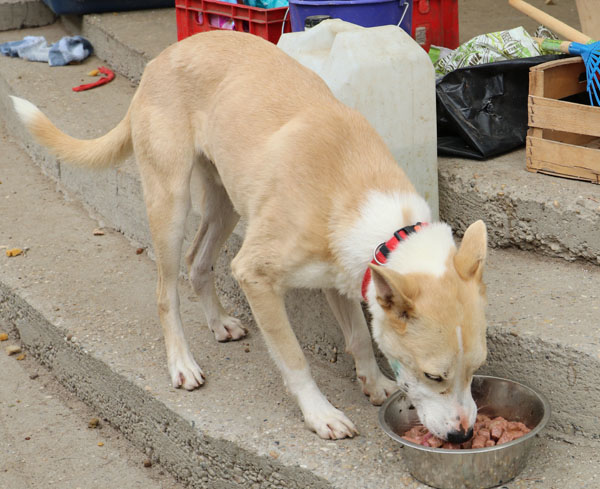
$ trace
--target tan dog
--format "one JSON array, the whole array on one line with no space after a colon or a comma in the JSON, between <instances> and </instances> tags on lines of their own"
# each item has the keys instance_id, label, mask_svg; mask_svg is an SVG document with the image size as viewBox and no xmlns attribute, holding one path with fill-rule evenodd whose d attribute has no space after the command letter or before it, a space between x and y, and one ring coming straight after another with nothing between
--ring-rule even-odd
<instances>
[{"instance_id":1,"label":"tan dog","mask_svg":"<svg viewBox=\"0 0 600 489\"><path fill-rule=\"evenodd\" d=\"M381 373L374 358L369 331L360 307L361 285L375 248L401 227L430 219L429 207L416 192L376 132L359 113L339 103L319 76L298 64L275 46L254 36L229 31L198 34L168 48L147 66L138 89L123 120L105 136L84 142L63 134L32 103L13 97L17 112L35 137L63 160L94 169L110 167L134 151L141 176L158 269L157 303L165 338L170 375L174 386L191 390L203 384L204 376L192 355L182 332L177 285L184 224L191 202L190 182L193 175L201 183L202 224L186 257L191 281L200 298L209 326L218 341L240 340L247 332L237 319L228 316L216 297L211 269L220 249L241 215L247 219L246 240L232 263L232 272L244 291L264 338L289 390L296 397L308 427L324 438L350 438L358 432L352 422L323 396L311 376L307 362L287 318L283 300L286 290L297 287L322 288L340 324L364 391L377 406L399 386ZM472 374L486 358L484 305L485 300L481 277L486 251L486 229L481 221L469 227L458 252L448 226L437 222L410 236L391 253L385 266L372 265L374 280L365 282L376 342L397 371L399 383L406 387L424 423L441 439L464 440L475 419L476 409L469 391Z\"/></svg>"}]
</instances>

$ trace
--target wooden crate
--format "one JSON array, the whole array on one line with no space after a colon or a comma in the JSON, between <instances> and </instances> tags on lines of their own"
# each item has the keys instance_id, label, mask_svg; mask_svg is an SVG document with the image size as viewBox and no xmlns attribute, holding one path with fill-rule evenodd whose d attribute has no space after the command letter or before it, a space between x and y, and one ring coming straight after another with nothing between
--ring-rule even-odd
<instances>
[{"instance_id":1,"label":"wooden crate","mask_svg":"<svg viewBox=\"0 0 600 489\"><path fill-rule=\"evenodd\" d=\"M531 68L528 107L528 123L529 127L526 145L526 164L529 171L600 183L600 108L559 100L586 91L585 68L580 56L552 61Z\"/></svg>"}]
</instances>

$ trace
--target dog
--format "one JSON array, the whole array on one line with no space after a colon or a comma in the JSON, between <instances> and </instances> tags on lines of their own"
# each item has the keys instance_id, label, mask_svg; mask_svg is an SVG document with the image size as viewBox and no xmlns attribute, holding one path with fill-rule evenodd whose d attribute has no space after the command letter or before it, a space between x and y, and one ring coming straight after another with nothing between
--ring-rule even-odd
<instances>
[{"instance_id":1,"label":"dog","mask_svg":"<svg viewBox=\"0 0 600 489\"><path fill-rule=\"evenodd\" d=\"M477 410L470 393L471 376L486 359L485 287L481 279L487 250L485 225L480 220L468 227L458 249L447 224L431 221L430 209L405 175L378 134L361 114L337 101L321 78L260 37L236 32L217 31L198 34L170 46L148 64L123 121L105 135L88 141L71 138L56 128L36 106L13 96L15 110L34 137L62 160L95 170L112 167L134 152L139 168L158 272L157 305L165 340L172 386L193 391L206 381L189 348L182 329L177 284L185 220L191 205L191 182L200 188L201 224L185 257L192 286L198 295L209 327L218 341L238 340L248 333L239 320L225 313L214 289L213 266L220 249L241 216L248 222L242 247L231 263L232 273L244 292L273 359L300 408L307 427L326 440L353 437L358 433L354 424L323 395L312 378L305 356L289 323L284 304L284 294L291 288L321 288L344 334L347 351L352 354L363 391L378 406L399 387L405 389L423 423L438 437L458 444L470 438ZM363 292L372 316L372 336L396 373L395 381L383 375L376 362L369 330L361 306Z\"/></svg>"}]
</instances>

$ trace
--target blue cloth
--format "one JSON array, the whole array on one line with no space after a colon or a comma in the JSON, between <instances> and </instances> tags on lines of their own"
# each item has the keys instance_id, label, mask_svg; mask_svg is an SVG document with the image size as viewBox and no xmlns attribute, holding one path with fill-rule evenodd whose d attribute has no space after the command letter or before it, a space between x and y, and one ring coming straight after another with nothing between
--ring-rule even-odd
<instances>
[{"instance_id":1,"label":"blue cloth","mask_svg":"<svg viewBox=\"0 0 600 489\"><path fill-rule=\"evenodd\" d=\"M265 9L284 7L288 6L289 4L288 0L244 0L243 4L253 7L259 7Z\"/></svg>"},{"instance_id":2,"label":"blue cloth","mask_svg":"<svg viewBox=\"0 0 600 489\"><path fill-rule=\"evenodd\" d=\"M0 53L6 56L18 57L34 61L48 61L48 53L50 48L47 43L44 37L40 36L26 36L23 40L8 42L0 44Z\"/></svg>"},{"instance_id":3,"label":"blue cloth","mask_svg":"<svg viewBox=\"0 0 600 489\"><path fill-rule=\"evenodd\" d=\"M71 37L65 36L51 46L49 51L48 60L50 66L63 66L75 61L82 61L93 53L93 48L90 42L86 39L80 36L75 36Z\"/></svg>"},{"instance_id":4,"label":"blue cloth","mask_svg":"<svg viewBox=\"0 0 600 489\"><path fill-rule=\"evenodd\" d=\"M49 47L46 40L43 36L26 36L22 41L13 41L0 44L0 53L5 56L18 57L31 61L48 62L50 66L63 66L75 61L79 62L85 59L93 53L93 48L90 42L86 39L80 36L65 36Z\"/></svg>"}]
</instances>

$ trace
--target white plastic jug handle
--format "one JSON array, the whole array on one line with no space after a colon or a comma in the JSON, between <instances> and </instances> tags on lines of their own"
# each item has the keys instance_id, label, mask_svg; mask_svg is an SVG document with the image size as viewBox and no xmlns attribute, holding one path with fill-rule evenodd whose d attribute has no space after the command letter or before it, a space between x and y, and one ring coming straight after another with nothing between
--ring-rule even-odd
<instances>
[{"instance_id":1,"label":"white plastic jug handle","mask_svg":"<svg viewBox=\"0 0 600 489\"><path fill-rule=\"evenodd\" d=\"M284 16L283 23L282 21L282 26L281 35L285 34L284 33L286 22L289 12L289 7L288 7Z\"/></svg>"},{"instance_id":2,"label":"white plastic jug handle","mask_svg":"<svg viewBox=\"0 0 600 489\"><path fill-rule=\"evenodd\" d=\"M408 10L410 4L408 0L400 0L401 5L403 2L404 4L404 11L397 25L399 27L400 27Z\"/></svg>"}]
</instances>

